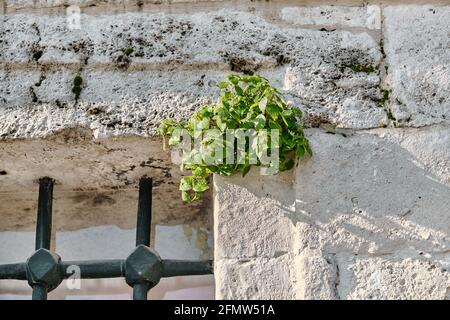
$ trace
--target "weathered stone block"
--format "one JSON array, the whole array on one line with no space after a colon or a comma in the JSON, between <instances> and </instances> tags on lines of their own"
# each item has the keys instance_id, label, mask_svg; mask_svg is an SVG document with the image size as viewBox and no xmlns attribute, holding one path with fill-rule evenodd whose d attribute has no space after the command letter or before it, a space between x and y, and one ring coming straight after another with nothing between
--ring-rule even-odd
<instances>
[{"instance_id":1,"label":"weathered stone block","mask_svg":"<svg viewBox=\"0 0 450 320\"><path fill-rule=\"evenodd\" d=\"M329 122L340 127L367 128L387 125L387 115L378 105L382 95L379 86L379 69L381 55L378 43L366 33L352 33L345 31L324 32L317 30L283 27L256 14L233 10L219 10L189 14L126 13L114 15L81 15L81 30L69 30L65 15L10 14L3 16L3 27L0 32L5 41L0 44L0 61L5 67L3 77L11 88L20 88L13 98L6 92L0 94L9 108L3 116L6 120L0 130L5 137L42 137L65 128L80 126L92 129L96 137L125 134L153 135L160 120L167 117L184 120L199 106L218 97L217 82L228 72L261 73L278 87L284 88L289 99L306 111L308 123L313 126ZM73 78L78 74L84 79L78 100L73 92ZM19 122L25 114L37 124L30 128ZM10 118L14 108L22 109L17 124ZM31 82L28 73L36 74ZM15 126L12 135L10 126Z\"/></svg>"},{"instance_id":2,"label":"weathered stone block","mask_svg":"<svg viewBox=\"0 0 450 320\"><path fill-rule=\"evenodd\" d=\"M242 259L261 257L273 258L286 253L289 249L291 240L290 235L292 224L287 216L293 208L292 187L289 174L263 178L259 176L259 170L253 170L244 178L236 176L228 179L218 176L214 176L215 192L215 214L214 218L215 252L215 259Z\"/></svg>"},{"instance_id":3,"label":"weathered stone block","mask_svg":"<svg viewBox=\"0 0 450 320\"><path fill-rule=\"evenodd\" d=\"M284 255L277 258L258 258L250 260L246 260L228 259L215 261L216 295L216 299L248 299L252 300L263 299L296 299L295 289L292 285L291 259L288 255Z\"/></svg>"},{"instance_id":4,"label":"weathered stone block","mask_svg":"<svg viewBox=\"0 0 450 320\"><path fill-rule=\"evenodd\" d=\"M342 298L351 299L366 299L383 300L387 299L398 300L412 299L417 300L440 299L438 300L447 299L447 293L450 282L449 272L434 262L421 259L391 257L387 258L383 257L375 257L373 258L361 258L355 259L353 263L347 266L348 270L353 273L353 278L354 284L347 296Z\"/></svg>"},{"instance_id":5,"label":"weathered stone block","mask_svg":"<svg viewBox=\"0 0 450 320\"><path fill-rule=\"evenodd\" d=\"M446 171L437 163L449 163L450 149L447 143L449 132L447 127L420 129L379 129L366 132L337 131L333 134L317 130L307 130L314 152L311 158L302 160L296 171L296 177L292 185L275 185L264 192L258 191L270 185L273 177L246 177L245 182L238 178L216 179L215 229L216 245L216 260L223 260L231 267L219 270L233 275L248 272L246 266L259 263L259 268L267 274L263 285L256 280L250 293L242 291L241 284L227 281L225 275L217 276L218 294L228 298L257 297L258 287L264 288L266 282L279 281L278 275L269 273L270 268L259 259L275 257L273 250L283 243L283 256L290 257L286 262L291 270L290 285L283 294L279 288L273 292L280 298L294 290L296 299L355 299L378 298L384 299L445 298L449 276L449 226L450 188ZM234 217L249 205L263 210L254 209L241 220ZM262 232L252 232L259 220L264 228ZM373 282L374 273L379 273L381 278ZM242 250L250 250L251 254L243 255ZM275 214L269 208L279 206ZM246 260L247 265L243 266L238 260ZM224 251L235 254L220 256ZM273 219L278 223L265 224ZM267 246L268 238L272 244Z\"/></svg>"},{"instance_id":6,"label":"weathered stone block","mask_svg":"<svg viewBox=\"0 0 450 320\"><path fill-rule=\"evenodd\" d=\"M296 170L297 177L295 185L297 218L300 221L317 225L317 231L320 236L319 245L331 252L346 251L357 253L389 253L404 247L414 247L419 251L445 251L450 245L448 237L450 225L447 209L450 205L450 190L449 185L442 183L427 170L416 156L413 150L421 150L420 146L423 141L416 139L416 145L412 147L414 132L409 140L409 151L402 147L403 136L395 130L391 131L379 131L384 138L374 134L357 134L346 136L340 134L332 135L316 132L310 136L315 155ZM450 150L447 145L445 156L434 155L435 163L449 160ZM430 130L428 137L434 134Z\"/></svg>"},{"instance_id":7,"label":"weathered stone block","mask_svg":"<svg viewBox=\"0 0 450 320\"><path fill-rule=\"evenodd\" d=\"M381 25L381 11L379 6L373 5L363 6L359 7L355 6L335 6L321 5L323 6L309 7L284 7L281 12L282 19L288 22L299 25L309 25L335 27L353 27L373 29L380 29Z\"/></svg>"},{"instance_id":8,"label":"weathered stone block","mask_svg":"<svg viewBox=\"0 0 450 320\"><path fill-rule=\"evenodd\" d=\"M450 29L450 6L404 6L390 6L383 9L384 23L385 50L389 67L389 79L392 89L391 101L392 105L392 112L399 125L417 127L441 123L450 123L450 99L448 93L450 89L450 39L449 35Z\"/></svg>"}]
</instances>

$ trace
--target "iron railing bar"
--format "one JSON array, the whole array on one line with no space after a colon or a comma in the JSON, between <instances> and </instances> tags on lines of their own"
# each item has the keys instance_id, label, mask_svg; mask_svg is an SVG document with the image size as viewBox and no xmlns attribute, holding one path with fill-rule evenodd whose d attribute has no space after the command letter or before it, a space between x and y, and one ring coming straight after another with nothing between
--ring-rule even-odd
<instances>
[{"instance_id":1,"label":"iron railing bar","mask_svg":"<svg viewBox=\"0 0 450 320\"><path fill-rule=\"evenodd\" d=\"M73 274L67 271L70 266L76 266L80 268L80 277L83 279L110 278L118 278L126 276L124 268L125 260L121 259L111 259L109 260L75 261L62 261L60 264L61 275L65 280ZM162 260L163 268L162 277L170 277L186 275L200 275L211 274L213 273L212 264L212 260L202 261L176 260L172 260ZM0 265L0 279L7 279L26 280L26 263L18 263L16 264L12 264Z\"/></svg>"},{"instance_id":2,"label":"iron railing bar","mask_svg":"<svg viewBox=\"0 0 450 320\"><path fill-rule=\"evenodd\" d=\"M38 210L37 215L35 250L43 248L49 250L51 242L52 216L52 211L53 189L54 180L48 177L44 177L39 180ZM34 284L32 292L32 300L47 300L47 286L44 284Z\"/></svg>"},{"instance_id":3,"label":"iron railing bar","mask_svg":"<svg viewBox=\"0 0 450 320\"><path fill-rule=\"evenodd\" d=\"M109 260L103 260L81 261L65 261L61 262L61 269L62 277L66 279L74 274L67 271L70 266L76 266L80 268L80 277L83 279L111 278L117 278L125 276L124 267L125 260L121 259L113 259Z\"/></svg>"},{"instance_id":4,"label":"iron railing bar","mask_svg":"<svg viewBox=\"0 0 450 320\"><path fill-rule=\"evenodd\" d=\"M47 289L45 285L35 285L33 286L32 295L32 300L47 300Z\"/></svg>"},{"instance_id":5,"label":"iron railing bar","mask_svg":"<svg viewBox=\"0 0 450 320\"><path fill-rule=\"evenodd\" d=\"M0 279L10 279L21 280L25 280L27 279L26 274L26 264L24 263L16 263L14 264L10 264L0 265Z\"/></svg>"},{"instance_id":6,"label":"iron railing bar","mask_svg":"<svg viewBox=\"0 0 450 320\"><path fill-rule=\"evenodd\" d=\"M38 210L37 215L36 235L35 250L42 249L40 248L50 249L51 236L52 222L52 208L53 186L54 180L48 177L44 177L39 180Z\"/></svg>"},{"instance_id":7,"label":"iron railing bar","mask_svg":"<svg viewBox=\"0 0 450 320\"><path fill-rule=\"evenodd\" d=\"M152 216L152 179L145 176L140 179L139 184L138 213L137 211L136 238L136 246L143 245L149 247L150 245L151 220ZM138 283L133 285L133 300L147 300L147 294L150 287L150 283Z\"/></svg>"},{"instance_id":8,"label":"iron railing bar","mask_svg":"<svg viewBox=\"0 0 450 320\"><path fill-rule=\"evenodd\" d=\"M147 300L148 291L150 290L150 284L146 282L142 283L138 283L133 285L133 300Z\"/></svg>"},{"instance_id":9,"label":"iron railing bar","mask_svg":"<svg viewBox=\"0 0 450 320\"><path fill-rule=\"evenodd\" d=\"M147 177L142 177L139 182L139 187L138 210L137 216L136 235L136 246L143 245L150 247L151 216L152 198L152 179Z\"/></svg>"},{"instance_id":10,"label":"iron railing bar","mask_svg":"<svg viewBox=\"0 0 450 320\"><path fill-rule=\"evenodd\" d=\"M163 272L162 277L170 277L188 275L198 275L213 274L213 260L201 261L177 260L162 260L163 268Z\"/></svg>"}]
</instances>

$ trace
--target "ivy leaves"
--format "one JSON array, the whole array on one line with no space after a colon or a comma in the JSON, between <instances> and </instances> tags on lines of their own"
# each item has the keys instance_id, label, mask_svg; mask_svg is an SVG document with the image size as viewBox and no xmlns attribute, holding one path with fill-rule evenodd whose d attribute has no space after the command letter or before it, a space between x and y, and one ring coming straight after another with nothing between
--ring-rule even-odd
<instances>
[{"instance_id":1,"label":"ivy leaves","mask_svg":"<svg viewBox=\"0 0 450 320\"><path fill-rule=\"evenodd\" d=\"M296 160L308 154L312 156L312 151L302 129L301 111L294 107L289 107L278 90L270 85L266 79L257 75L245 76L231 74L223 81L219 83L219 87L222 91L221 99L218 103L201 107L198 111L193 114L187 123L178 123L170 119L163 120L160 125L159 132L163 137L165 147L167 136L169 146L176 147L185 142L191 143L202 137L200 147L183 151L181 167L192 171L192 175L184 176L180 183L180 190L184 201L190 202L200 199L202 193L208 189L208 178L213 173L228 176L239 172L244 176L248 173L252 166L259 166L268 167L268 172L286 171L293 168ZM260 159L263 152L270 154L279 154L276 163L266 163ZM255 141L258 156L256 160L252 158L251 149ZM236 143L234 139L240 139L247 134L249 141L242 144ZM259 134L266 131L272 133L267 136Z\"/></svg>"}]
</instances>

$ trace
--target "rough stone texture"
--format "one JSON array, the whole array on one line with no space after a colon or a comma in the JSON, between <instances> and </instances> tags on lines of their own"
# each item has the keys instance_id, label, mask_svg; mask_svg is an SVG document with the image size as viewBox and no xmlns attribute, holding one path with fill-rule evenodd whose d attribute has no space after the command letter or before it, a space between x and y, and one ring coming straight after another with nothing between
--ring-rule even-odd
<instances>
[{"instance_id":1,"label":"rough stone texture","mask_svg":"<svg viewBox=\"0 0 450 320\"><path fill-rule=\"evenodd\" d=\"M0 97L0 133L4 138L43 137L65 128L80 126L92 129L95 137L126 134L153 135L157 124L162 118L171 117L181 120L186 119L197 107L218 97L217 82L229 71L249 73L260 72L285 90L289 98L307 112L312 127L328 122L340 127L369 128L386 125L388 121L385 111L378 106L381 98L379 66L381 57L379 44L367 33L353 33L341 30L331 32L279 26L254 14L230 10L220 10L193 14L135 13L118 14L112 20L110 15L81 15L81 30L68 30L64 16L54 16L22 14L4 15L1 33L5 40L0 43L0 59L4 67L2 78L5 85ZM72 92L73 80L78 73L83 79L82 91L78 100ZM363 72L353 70L356 65L374 69ZM130 55L124 52L129 48L134 49Z\"/></svg>"},{"instance_id":2,"label":"rough stone texture","mask_svg":"<svg viewBox=\"0 0 450 320\"><path fill-rule=\"evenodd\" d=\"M389 79L392 89L392 112L398 123L403 126L412 126L417 127L441 123L450 123L450 99L448 93L450 89L450 39L449 35L450 29L450 6L392 6L384 9L385 47L389 69Z\"/></svg>"},{"instance_id":3,"label":"rough stone texture","mask_svg":"<svg viewBox=\"0 0 450 320\"><path fill-rule=\"evenodd\" d=\"M141 0L138 5L135 0L4 0L7 8L15 8L19 9L24 8L48 8L71 5L75 5L82 8L86 7L102 5L109 5L138 6L142 6L146 4L156 4L179 3L191 2L214 1L223 1L221 0Z\"/></svg>"},{"instance_id":4,"label":"rough stone texture","mask_svg":"<svg viewBox=\"0 0 450 320\"><path fill-rule=\"evenodd\" d=\"M448 271L429 261L407 258L400 260L391 260L384 258L368 258L364 259L357 259L349 268L356 276L356 285L348 297L350 299L371 299L375 300L394 299L402 300L407 299L441 299L446 298L445 293L450 285Z\"/></svg>"},{"instance_id":5,"label":"rough stone texture","mask_svg":"<svg viewBox=\"0 0 450 320\"><path fill-rule=\"evenodd\" d=\"M222 250L216 250L215 259L240 258L246 259L256 257L262 257L266 258L278 256L287 252L290 246L291 240L286 232L291 226L290 220L285 217L285 209L281 206L274 205L273 200L269 198L275 193L283 202L292 204L293 194L289 192L292 187L289 175L273 176L269 183L262 183L268 181L256 175L253 179L256 189L250 185L248 190L239 185L230 183L225 179L219 176L215 176L215 210L220 213L220 220L233 221L236 225L240 225L242 229L236 228L231 224L221 223L216 223L215 235L221 235L216 237L215 245ZM231 181L247 185L244 179L235 176ZM256 192L260 195L259 199L252 197L252 192ZM235 201L236 198L246 199L246 202ZM246 230L245 235L241 233L244 228Z\"/></svg>"},{"instance_id":6,"label":"rough stone texture","mask_svg":"<svg viewBox=\"0 0 450 320\"><path fill-rule=\"evenodd\" d=\"M290 261L289 257L283 256L271 259L265 258L259 258L248 260L236 260L230 259L218 261L214 271L217 278L221 279L221 276L227 276L227 281L222 281L216 282L216 299L247 299L252 300L262 299L266 300L277 299L282 299L287 300L296 298L295 293L291 284L291 278ZM263 264L264 268L260 268Z\"/></svg>"},{"instance_id":7,"label":"rough stone texture","mask_svg":"<svg viewBox=\"0 0 450 320\"><path fill-rule=\"evenodd\" d=\"M417 130L381 129L363 133L346 131L332 134L310 129L308 133L315 155L303 161L296 170L293 186L274 184L279 178L259 176L257 171L248 178L215 178L215 210L216 264L219 271L233 259L252 265L252 273L273 274L272 278L255 283L254 296L235 288L225 275L218 273L218 296L229 298L270 296L284 298L290 294L300 299L443 299L450 284L450 258L448 254L450 223L448 212L450 205L450 186L447 172L443 169L450 159L449 136L448 127ZM290 265L291 274L289 291L279 286L268 293L266 284L276 280L286 266L275 264L277 271L266 269L266 264L254 265L258 259L276 260L280 254L287 257L285 263ZM241 277L245 283L253 283L251 275L244 266ZM263 232L253 232L257 224L263 226ZM236 267L229 274L239 273L240 268ZM265 243L274 243L268 249ZM441 151L433 154L430 150ZM280 222L284 225L280 232ZM256 252L256 256L246 254Z\"/></svg>"},{"instance_id":8,"label":"rough stone texture","mask_svg":"<svg viewBox=\"0 0 450 320\"><path fill-rule=\"evenodd\" d=\"M314 25L336 27L334 26L345 27L355 27L373 29L380 29L381 25L381 11L379 6L368 5L370 6L357 7L343 6L336 6L302 7L287 7L282 9L281 14L283 20L296 24L303 25Z\"/></svg>"}]
</instances>

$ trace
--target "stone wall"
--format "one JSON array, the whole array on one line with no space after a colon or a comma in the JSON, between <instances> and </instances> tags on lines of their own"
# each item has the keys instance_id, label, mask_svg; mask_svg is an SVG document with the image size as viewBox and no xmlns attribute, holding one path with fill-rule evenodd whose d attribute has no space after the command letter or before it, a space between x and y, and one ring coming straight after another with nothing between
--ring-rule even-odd
<instances>
[{"instance_id":1,"label":"stone wall","mask_svg":"<svg viewBox=\"0 0 450 320\"><path fill-rule=\"evenodd\" d=\"M215 233L216 293L218 298L273 299L445 299L450 297L449 255L450 207L450 98L450 7L425 5L384 6L282 9L281 16L284 21L298 25L305 21L315 27L300 31L306 35L311 33L321 38L306 46L318 54L311 56L303 53L286 68L283 85L287 92L298 97L303 108L309 116L318 114L319 128L306 130L314 151L312 157L301 162L294 172L274 177L262 177L256 169L251 177L215 178ZM373 70L354 67L341 67L352 64L373 65ZM317 24L325 25L326 31L315 30ZM303 43L310 39L306 36L298 42ZM329 49L327 56L320 51Z\"/></svg>"},{"instance_id":2,"label":"stone wall","mask_svg":"<svg viewBox=\"0 0 450 320\"><path fill-rule=\"evenodd\" d=\"M217 298L356 299L445 298L449 296L450 156L450 8L445 1L210 1L54 1L4 0L0 2L0 226L3 231L30 230L34 219L36 179L45 174L56 178L61 197L56 208L59 230L70 232L90 226L116 225L126 230L133 227L137 180L144 174L155 176L157 183L155 191L156 224L174 226L174 237L197 235L200 240L193 245L196 257L206 257L211 254L209 209L212 205L211 195L188 208L180 201L176 183L182 173L171 163L168 154L161 151L159 139L153 137L159 121L166 117L185 120L197 107L218 97L217 82L230 72L262 74L283 91L289 101L304 110L307 133L315 152L292 172L272 177L260 176L257 170L245 179L214 177L214 236ZM66 6L79 5L81 12L80 29L68 29ZM74 89L73 80L80 76L83 84Z\"/></svg>"}]
</instances>

